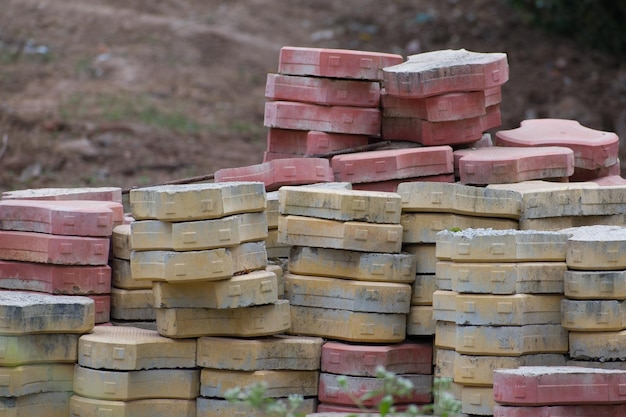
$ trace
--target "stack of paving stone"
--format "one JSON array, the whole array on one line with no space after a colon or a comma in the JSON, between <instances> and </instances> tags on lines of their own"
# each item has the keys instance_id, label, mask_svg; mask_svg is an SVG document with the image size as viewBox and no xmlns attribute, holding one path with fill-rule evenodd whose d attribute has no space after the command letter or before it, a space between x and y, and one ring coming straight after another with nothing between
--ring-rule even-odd
<instances>
[{"instance_id":1,"label":"stack of paving stone","mask_svg":"<svg viewBox=\"0 0 626 417\"><path fill-rule=\"evenodd\" d=\"M0 373L2 382L0 388L0 416L30 416L69 417L69 404L73 389L74 369L77 358L77 348L79 336L92 330L95 324L95 302L89 298L82 296L53 295L34 292L14 291L0 291L0 314L2 321L0 328L0 343L2 355L0 355Z\"/></svg>"},{"instance_id":2,"label":"stack of paving stone","mask_svg":"<svg viewBox=\"0 0 626 417\"><path fill-rule=\"evenodd\" d=\"M10 200L0 200L0 288L35 291L58 294L84 295L93 299L96 307L96 323L108 322L110 317L111 270L108 265L109 249L113 227L123 221L123 209L121 204L116 202L68 200L63 201L45 200Z\"/></svg>"},{"instance_id":3,"label":"stack of paving stone","mask_svg":"<svg viewBox=\"0 0 626 417\"><path fill-rule=\"evenodd\" d=\"M562 326L569 330L570 352L571 363L585 367L624 368L625 351L624 346L624 339L626 327L624 301L626 297L625 287L626 261L626 227L596 225L563 230L572 234L567 243L567 254L566 261L568 269L566 273L564 291L567 299L562 301Z\"/></svg>"},{"instance_id":4,"label":"stack of paving stone","mask_svg":"<svg viewBox=\"0 0 626 417\"><path fill-rule=\"evenodd\" d=\"M410 309L411 288L409 284L415 279L414 257L401 253L402 233L400 196L394 193L303 187L282 187L279 192L279 241L292 245L288 263L289 273L285 275L285 297L291 304L292 326L288 333L320 337L351 342L346 349L349 354L359 346L364 351L377 349L370 344L392 344L404 342L406 334L406 316ZM354 402L339 386L336 373L330 367L320 374L319 395L321 409L355 408ZM363 362L352 361L352 365L342 368L348 375L348 392L357 396L382 383ZM422 403L430 402L431 370L423 374L405 374L414 382L415 390L413 397L398 400ZM396 347L385 348L393 352Z\"/></svg>"},{"instance_id":5,"label":"stack of paving stone","mask_svg":"<svg viewBox=\"0 0 626 417\"><path fill-rule=\"evenodd\" d=\"M348 50L318 48L282 47L279 56L278 74L268 74L265 93L266 99L264 125L269 128L264 162L281 158L302 158L368 145L370 137L379 138L381 130L381 115L379 110L382 68L403 62L403 56L393 54Z\"/></svg>"},{"instance_id":6,"label":"stack of paving stone","mask_svg":"<svg viewBox=\"0 0 626 417\"><path fill-rule=\"evenodd\" d=\"M474 415L492 415L494 405L492 370L499 368L514 368L524 365L564 365L568 346L568 333L561 325L561 306L568 234L558 232L480 229L468 229L459 232L443 231L437 234L436 255L446 265L438 265L438 282L444 282L447 275L450 285L450 290L437 290L433 296L434 317L437 321L435 338L437 374L444 377L451 377L461 389L462 412Z\"/></svg>"},{"instance_id":7,"label":"stack of paving stone","mask_svg":"<svg viewBox=\"0 0 626 417\"><path fill-rule=\"evenodd\" d=\"M199 394L200 380L200 370L196 368L196 339L176 340L161 336L156 331L128 326L96 326L91 333L81 336L78 342L78 364L74 367L73 381L74 393L69 400L70 415L77 417L109 416L130 417L196 417L196 398Z\"/></svg>"},{"instance_id":8,"label":"stack of paving stone","mask_svg":"<svg viewBox=\"0 0 626 417\"><path fill-rule=\"evenodd\" d=\"M416 255L417 261L417 272L413 287L407 334L414 336L433 336L435 332L435 322L433 318L433 294L436 289L451 290L450 277L441 270L436 278L437 268L441 269L451 262L438 262L435 252L437 233L443 230L458 230L473 228L517 229L521 208L521 197L511 191L493 190L454 183L420 182L409 182L398 185L398 193L402 199L403 250Z\"/></svg>"},{"instance_id":9,"label":"stack of paving stone","mask_svg":"<svg viewBox=\"0 0 626 417\"><path fill-rule=\"evenodd\" d=\"M497 404L494 408L494 417L540 417L563 416L590 417L614 417L626 415L626 395L623 389L626 378L626 370L608 370L570 366L557 367L545 366L523 366L517 369L502 369L494 371L494 397Z\"/></svg>"}]
</instances>

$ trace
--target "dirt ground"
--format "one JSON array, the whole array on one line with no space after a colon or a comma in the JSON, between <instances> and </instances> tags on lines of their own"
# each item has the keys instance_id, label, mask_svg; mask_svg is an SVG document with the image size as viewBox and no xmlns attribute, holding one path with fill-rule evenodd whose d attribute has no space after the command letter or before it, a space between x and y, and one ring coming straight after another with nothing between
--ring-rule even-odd
<instances>
[{"instance_id":1,"label":"dirt ground","mask_svg":"<svg viewBox=\"0 0 626 417\"><path fill-rule=\"evenodd\" d=\"M439 49L465 49L482 52L507 52L511 78L503 89L503 129L515 128L524 118L551 117L575 119L591 128L614 131L626 142L626 64L615 57L587 49L570 41L528 26L503 0L319 0L315 1L227 0L4 0L0 16L0 191L44 187L115 186L126 188L209 174L220 168L260 163L266 144L263 122L265 74L277 71L279 49L284 45L353 49L397 53L404 56ZM621 162L626 169L626 152Z\"/></svg>"}]
</instances>

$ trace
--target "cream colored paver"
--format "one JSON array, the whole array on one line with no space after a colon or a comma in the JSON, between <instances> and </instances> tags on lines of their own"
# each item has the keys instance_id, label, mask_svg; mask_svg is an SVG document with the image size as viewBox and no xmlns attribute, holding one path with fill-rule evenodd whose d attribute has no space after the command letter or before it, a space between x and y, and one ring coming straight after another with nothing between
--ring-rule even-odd
<instances>
[{"instance_id":1,"label":"cream colored paver","mask_svg":"<svg viewBox=\"0 0 626 417\"><path fill-rule=\"evenodd\" d=\"M131 290L134 289L152 289L152 281L148 280L138 280L132 277L131 264L129 260L114 258L109 261L111 268L111 285L118 288Z\"/></svg>"},{"instance_id":2,"label":"cream colored paver","mask_svg":"<svg viewBox=\"0 0 626 417\"><path fill-rule=\"evenodd\" d=\"M436 265L437 261L436 250L436 243L426 243L424 244L408 244L403 246L403 251L404 251L414 256L417 274L432 274L436 273Z\"/></svg>"},{"instance_id":3,"label":"cream colored paver","mask_svg":"<svg viewBox=\"0 0 626 417\"><path fill-rule=\"evenodd\" d=\"M436 289L436 274L416 274L415 280L412 284L412 292L410 305L414 306L421 305L432 305L433 294Z\"/></svg>"},{"instance_id":4,"label":"cream colored paver","mask_svg":"<svg viewBox=\"0 0 626 417\"><path fill-rule=\"evenodd\" d=\"M245 387L259 383L265 384L267 388L265 392L265 396L273 398L278 397L286 397L290 395L312 396L316 396L318 392L319 376L319 370L268 370L246 371L203 368L201 371L201 380L200 395L207 397L213 397L224 398L224 395L227 390L238 387Z\"/></svg>"},{"instance_id":5,"label":"cream colored paver","mask_svg":"<svg viewBox=\"0 0 626 417\"><path fill-rule=\"evenodd\" d=\"M67 417L69 412L69 406L71 391L58 391L52 392L40 393L17 397L0 397L0 414L12 417L28 417L35 416L58 417Z\"/></svg>"},{"instance_id":6,"label":"cream colored paver","mask_svg":"<svg viewBox=\"0 0 626 417\"><path fill-rule=\"evenodd\" d=\"M534 230L557 231L563 229L575 227L599 225L611 225L620 226L625 224L624 219L624 214L615 214L611 215L596 215L574 216L550 217L531 219L522 218L519 222L519 230Z\"/></svg>"},{"instance_id":7,"label":"cream colored paver","mask_svg":"<svg viewBox=\"0 0 626 417\"><path fill-rule=\"evenodd\" d=\"M252 409L247 403L233 403L226 400L212 398L198 397L196 401L197 405L196 413L195 417L265 417L266 413L262 411ZM318 402L316 397L305 397L298 408L293 411L299 415L309 416L316 411ZM286 400L284 397L282 400Z\"/></svg>"},{"instance_id":8,"label":"cream colored paver","mask_svg":"<svg viewBox=\"0 0 626 417\"><path fill-rule=\"evenodd\" d=\"M495 403L493 393L493 387L485 387L463 386L461 394L461 411L467 414L489 416L493 415Z\"/></svg>"},{"instance_id":9,"label":"cream colored paver","mask_svg":"<svg viewBox=\"0 0 626 417\"><path fill-rule=\"evenodd\" d=\"M626 331L617 331L603 332L593 331L587 332L575 331L569 332L569 340L570 348L569 353L571 358L588 360L595 359L609 363L613 363L626 360Z\"/></svg>"},{"instance_id":10,"label":"cream colored paver","mask_svg":"<svg viewBox=\"0 0 626 417\"><path fill-rule=\"evenodd\" d=\"M111 255L116 258L121 259L128 260L130 259L131 245L131 229L130 224L123 224L117 226L113 228L112 232L110 249L111 247Z\"/></svg>"},{"instance_id":11,"label":"cream colored paver","mask_svg":"<svg viewBox=\"0 0 626 417\"><path fill-rule=\"evenodd\" d=\"M597 225L566 229L561 232L570 233L573 235L567 240L567 249L566 262L569 269L582 270L626 270L626 227L622 226L613 226Z\"/></svg>"},{"instance_id":12,"label":"cream colored paver","mask_svg":"<svg viewBox=\"0 0 626 417\"><path fill-rule=\"evenodd\" d=\"M4 367L36 363L74 363L77 359L77 351L79 334L65 333L53 333L49 334L0 335L0 366Z\"/></svg>"},{"instance_id":13,"label":"cream colored paver","mask_svg":"<svg viewBox=\"0 0 626 417\"><path fill-rule=\"evenodd\" d=\"M73 395L70 399L70 416L75 417L99 417L103 416L110 417L196 417L196 400L171 399L151 399L127 401L117 401L88 398L77 395Z\"/></svg>"},{"instance_id":14,"label":"cream colored paver","mask_svg":"<svg viewBox=\"0 0 626 417\"><path fill-rule=\"evenodd\" d=\"M436 322L433 317L433 307L426 305L424 306L411 306L407 319L407 325L406 334L412 336L431 336L435 334L436 330Z\"/></svg>"},{"instance_id":15,"label":"cream colored paver","mask_svg":"<svg viewBox=\"0 0 626 417\"><path fill-rule=\"evenodd\" d=\"M152 289L140 289L128 290L116 288L111 288L111 308L110 313L112 319L121 320L155 320L154 298Z\"/></svg>"},{"instance_id":16,"label":"cream colored paver","mask_svg":"<svg viewBox=\"0 0 626 417\"><path fill-rule=\"evenodd\" d=\"M571 299L597 299L604 300L613 299L622 300L626 299L626 270L616 271L583 271L569 270L565 272L564 281L564 292L565 296Z\"/></svg>"},{"instance_id":17,"label":"cream colored paver","mask_svg":"<svg viewBox=\"0 0 626 417\"><path fill-rule=\"evenodd\" d=\"M626 302L614 300L574 300L564 299L561 304L562 326L571 331L617 331L626 330Z\"/></svg>"},{"instance_id":18,"label":"cream colored paver","mask_svg":"<svg viewBox=\"0 0 626 417\"><path fill-rule=\"evenodd\" d=\"M67 363L63 364L59 363L46 363L42 364L32 364L9 367L0 367L0 396L5 397L18 397L45 392L72 391L73 383L74 364Z\"/></svg>"}]
</instances>

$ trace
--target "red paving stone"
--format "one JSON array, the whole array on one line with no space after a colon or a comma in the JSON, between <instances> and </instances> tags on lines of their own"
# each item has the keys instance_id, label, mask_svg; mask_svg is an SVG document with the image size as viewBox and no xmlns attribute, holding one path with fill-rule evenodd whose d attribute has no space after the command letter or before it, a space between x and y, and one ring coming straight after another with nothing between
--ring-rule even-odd
<instances>
[{"instance_id":1,"label":"red paving stone","mask_svg":"<svg viewBox=\"0 0 626 417\"><path fill-rule=\"evenodd\" d=\"M626 404L604 405L593 404L595 405L563 405L557 406L523 407L495 405L493 417L613 417L626 416Z\"/></svg>"},{"instance_id":2,"label":"red paving stone","mask_svg":"<svg viewBox=\"0 0 626 417\"><path fill-rule=\"evenodd\" d=\"M0 288L16 290L24 290L58 294L81 295L90 294L109 294L111 286L111 269L108 265L100 266L65 266L25 262L0 261Z\"/></svg>"},{"instance_id":3,"label":"red paving stone","mask_svg":"<svg viewBox=\"0 0 626 417\"><path fill-rule=\"evenodd\" d=\"M512 183L531 180L562 178L568 177L574 173L574 155L571 149L564 147L539 147L535 148L513 147L490 147L478 149L457 151L462 155L458 160L458 170L461 183L478 185Z\"/></svg>"},{"instance_id":4,"label":"red paving stone","mask_svg":"<svg viewBox=\"0 0 626 417\"><path fill-rule=\"evenodd\" d=\"M592 170L589 170L575 167L573 175L569 179L570 182L582 182L594 180L599 179L606 177L617 176L619 177L621 173L621 168L619 158L617 163L609 167L604 167Z\"/></svg>"},{"instance_id":5,"label":"red paving stone","mask_svg":"<svg viewBox=\"0 0 626 417\"><path fill-rule=\"evenodd\" d=\"M367 145L369 141L369 136L365 135L342 134L317 131L297 130L279 129L271 128L267 133L267 153L291 154L303 156L309 156L328 153L332 151L363 146Z\"/></svg>"},{"instance_id":6,"label":"red paving stone","mask_svg":"<svg viewBox=\"0 0 626 417\"><path fill-rule=\"evenodd\" d=\"M459 50L443 50L423 53L410 56L404 63L383 69L385 87L388 94L398 96L423 97L460 91L470 91L483 90L502 85L509 79L508 66L506 53L478 53L461 49Z\"/></svg>"},{"instance_id":7,"label":"red paving stone","mask_svg":"<svg viewBox=\"0 0 626 417\"><path fill-rule=\"evenodd\" d=\"M626 404L626 371L618 370L609 370L593 368L573 367L525 366L517 369L503 369L495 370L493 376L494 400L498 403L506 405L540 406L545 405L617 404Z\"/></svg>"},{"instance_id":8,"label":"red paving stone","mask_svg":"<svg viewBox=\"0 0 626 417\"><path fill-rule=\"evenodd\" d=\"M608 176L591 180L590 181L595 183L601 186L608 186L617 185L621 186L626 185L626 179L622 178L620 175L610 175L612 176Z\"/></svg>"},{"instance_id":9,"label":"red paving stone","mask_svg":"<svg viewBox=\"0 0 626 417\"><path fill-rule=\"evenodd\" d=\"M220 169L214 173L215 182L259 181L264 183L267 191L274 191L284 185L300 185L334 181L334 175L332 169L328 160L320 158L292 158L288 159L279 159L260 164L241 167Z\"/></svg>"},{"instance_id":10,"label":"red paving stone","mask_svg":"<svg viewBox=\"0 0 626 417\"><path fill-rule=\"evenodd\" d=\"M404 59L401 55L384 53L336 49L297 47L286 46L281 48L279 58L279 73L283 74L355 79L374 80L382 80L382 68L402 63Z\"/></svg>"},{"instance_id":11,"label":"red paving stone","mask_svg":"<svg viewBox=\"0 0 626 417\"><path fill-rule=\"evenodd\" d=\"M114 225L123 223L123 205L113 202L85 201L57 201L35 200L1 200L0 205L0 229L45 233L60 235L87 236L111 236Z\"/></svg>"},{"instance_id":12,"label":"red paving stone","mask_svg":"<svg viewBox=\"0 0 626 417\"><path fill-rule=\"evenodd\" d=\"M110 240L106 238L83 237L52 235L40 233L13 231L0 231L0 259L9 260L70 265L106 265L108 261Z\"/></svg>"},{"instance_id":13,"label":"red paving stone","mask_svg":"<svg viewBox=\"0 0 626 417\"><path fill-rule=\"evenodd\" d=\"M442 174L440 175L436 175L393 180L365 183L355 183L352 188L355 190L376 191L389 192L397 192L398 186L400 183L407 182L413 182L417 181L426 182L455 182L455 178L454 174Z\"/></svg>"},{"instance_id":14,"label":"red paving stone","mask_svg":"<svg viewBox=\"0 0 626 417\"><path fill-rule=\"evenodd\" d=\"M331 161L336 181L345 181L355 183L367 183L399 179L448 174L453 172L452 148L448 146L434 146L428 147L375 151L347 154L334 156Z\"/></svg>"},{"instance_id":15,"label":"red paving stone","mask_svg":"<svg viewBox=\"0 0 626 417\"><path fill-rule=\"evenodd\" d=\"M591 170L614 165L618 162L619 138L615 133L596 130L585 127L575 120L553 119L533 119L522 121L520 127L512 130L503 130L496 133L496 145L517 147L558 146L568 147L574 151L575 161L575 167Z\"/></svg>"},{"instance_id":16,"label":"red paving stone","mask_svg":"<svg viewBox=\"0 0 626 417\"><path fill-rule=\"evenodd\" d=\"M501 86L496 86L498 87L494 87L484 90L485 100L485 106L488 107L492 106L496 104L500 104L502 101L502 97Z\"/></svg>"},{"instance_id":17,"label":"red paving stone","mask_svg":"<svg viewBox=\"0 0 626 417\"><path fill-rule=\"evenodd\" d=\"M311 130L337 133L380 136L381 122L381 111L377 108L350 107L344 106L324 106L313 104L285 101L269 101L265 103L264 126L271 128L276 128L302 130Z\"/></svg>"},{"instance_id":18,"label":"red paving stone","mask_svg":"<svg viewBox=\"0 0 626 417\"><path fill-rule=\"evenodd\" d=\"M486 114L485 93L481 91L451 93L421 98L401 97L388 95L383 89L381 96L383 112L383 116L392 117L396 117L417 118L433 122L451 121L477 117L481 116Z\"/></svg>"},{"instance_id":19,"label":"red paving stone","mask_svg":"<svg viewBox=\"0 0 626 417\"><path fill-rule=\"evenodd\" d=\"M398 374L432 374L432 343L412 343L408 342L397 344L387 345L349 344L337 342L327 342L322 346L321 363L321 371L335 374L359 376L375 376L377 366L382 366L388 371Z\"/></svg>"},{"instance_id":20,"label":"red paving stone","mask_svg":"<svg viewBox=\"0 0 626 417\"><path fill-rule=\"evenodd\" d=\"M345 80L326 78L268 74L266 83L265 94L266 99L275 100L302 102L332 106L377 107L380 101L380 83L375 81L367 81Z\"/></svg>"},{"instance_id":21,"label":"red paving stone","mask_svg":"<svg viewBox=\"0 0 626 417\"><path fill-rule=\"evenodd\" d=\"M122 190L118 187L100 187L88 188L52 188L30 189L2 192L2 200L15 199L42 200L83 200L112 201L122 204Z\"/></svg>"},{"instance_id":22,"label":"red paving stone","mask_svg":"<svg viewBox=\"0 0 626 417\"><path fill-rule=\"evenodd\" d=\"M426 146L466 144L478 141L482 138L484 131L500 126L501 122L500 105L495 105L486 109L486 114L482 116L457 120L436 122L430 122L416 117L395 117L383 116L382 121L382 140L402 140L416 142Z\"/></svg>"}]
</instances>

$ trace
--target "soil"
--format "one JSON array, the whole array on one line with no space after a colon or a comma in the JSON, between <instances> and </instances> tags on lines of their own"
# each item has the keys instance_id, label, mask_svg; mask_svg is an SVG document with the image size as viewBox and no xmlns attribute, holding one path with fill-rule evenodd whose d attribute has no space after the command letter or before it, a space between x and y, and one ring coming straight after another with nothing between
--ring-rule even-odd
<instances>
[{"instance_id":1,"label":"soil","mask_svg":"<svg viewBox=\"0 0 626 417\"><path fill-rule=\"evenodd\" d=\"M208 175L221 168L261 163L267 130L263 125L265 75L276 72L280 48L285 45L363 50L396 53L406 56L426 51L464 48L476 52L507 52L511 78L503 88L502 129L516 128L523 119L550 117L574 119L591 128L615 132L626 141L626 64L616 57L580 46L573 41L527 25L503 0L392 0L388 1L362 0L273 1L269 0L93 0L3 0L0 25L0 191L45 187L118 186L123 188L161 183L191 176ZM621 155L624 173L626 152Z\"/></svg>"}]
</instances>

